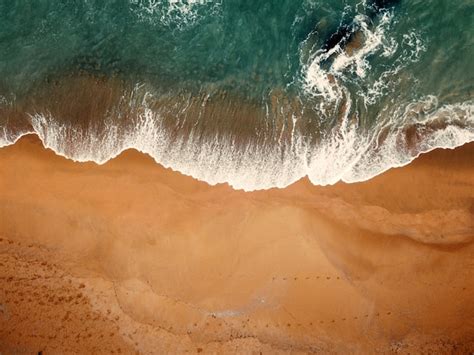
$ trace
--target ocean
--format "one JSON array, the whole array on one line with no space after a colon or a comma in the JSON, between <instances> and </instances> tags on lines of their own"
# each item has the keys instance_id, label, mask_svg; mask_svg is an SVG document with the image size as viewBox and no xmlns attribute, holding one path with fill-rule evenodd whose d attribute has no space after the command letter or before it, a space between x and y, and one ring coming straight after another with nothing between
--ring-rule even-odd
<instances>
[{"instance_id":1,"label":"ocean","mask_svg":"<svg viewBox=\"0 0 474 355\"><path fill-rule=\"evenodd\" d=\"M208 1L186 0L56 1L50 0L22 1L0 0L0 147L13 144L24 134L37 134L45 146L70 159L103 164L131 147L149 155L158 163L211 184L226 183L237 189L254 190L286 186L304 177L318 185L367 180L391 168L406 165L420 154L439 147L453 148L474 140L474 2L470 0L364 0L282 0L274 1L222 0Z\"/></svg>"}]
</instances>

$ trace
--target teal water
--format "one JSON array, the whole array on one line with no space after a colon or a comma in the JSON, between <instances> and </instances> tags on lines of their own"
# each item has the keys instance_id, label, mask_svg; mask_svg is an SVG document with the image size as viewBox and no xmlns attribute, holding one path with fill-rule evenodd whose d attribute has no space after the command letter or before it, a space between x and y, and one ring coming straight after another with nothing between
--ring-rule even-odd
<instances>
[{"instance_id":1,"label":"teal water","mask_svg":"<svg viewBox=\"0 0 474 355\"><path fill-rule=\"evenodd\" d=\"M365 180L393 166L405 165L420 153L440 146L454 147L474 139L473 105L474 5L473 1L417 0L382 1L380 7L372 1L312 0L249 1L245 0L198 1L101 1L97 0L69 1L40 0L32 2L0 0L0 132L2 145L10 144L25 132L34 132L57 152L76 160L92 160L101 163L131 147L147 152L162 164L211 183L226 182L237 188L252 189L285 186L307 174L315 184ZM342 28L350 28L348 39L327 48L328 40Z\"/></svg>"}]
</instances>

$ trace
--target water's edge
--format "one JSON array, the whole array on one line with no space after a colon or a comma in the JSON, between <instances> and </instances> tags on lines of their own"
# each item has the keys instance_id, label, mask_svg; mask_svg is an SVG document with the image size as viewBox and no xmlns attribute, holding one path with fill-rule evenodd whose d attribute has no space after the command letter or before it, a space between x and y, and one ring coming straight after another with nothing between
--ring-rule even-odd
<instances>
[{"instance_id":1,"label":"water's edge","mask_svg":"<svg viewBox=\"0 0 474 355\"><path fill-rule=\"evenodd\" d=\"M25 137L32 135L38 138L41 142L44 148L53 151L56 155L77 163L91 162L98 165L103 165L112 160L116 159L126 151L133 150L146 155L153 159L157 163L165 168L208 184L212 186L219 184L226 184L236 190L241 190L248 192L259 190L266 190L276 188L282 189L304 178L308 177L312 184L322 186L333 185L339 182L348 183L357 183L371 180L377 176L382 174L391 169L403 167L408 165L422 155L437 149L448 149L453 150L466 144L474 142L474 137L472 131L470 138L466 135L465 139L459 139L456 144L448 144L428 147L414 155L406 158L397 164L387 165L375 174L370 175L357 179L342 179L328 183L315 183L308 174L299 176L299 175L294 176L292 180L284 184L259 188L250 188L227 181L205 180L199 172L195 173L192 169L180 169L168 163L164 163L160 161L148 151L139 147L133 146L124 146L106 159L96 160L89 158L69 156L60 148L49 143L47 139L41 131L32 130L23 132L10 141L0 141L0 149L13 145Z\"/></svg>"}]
</instances>

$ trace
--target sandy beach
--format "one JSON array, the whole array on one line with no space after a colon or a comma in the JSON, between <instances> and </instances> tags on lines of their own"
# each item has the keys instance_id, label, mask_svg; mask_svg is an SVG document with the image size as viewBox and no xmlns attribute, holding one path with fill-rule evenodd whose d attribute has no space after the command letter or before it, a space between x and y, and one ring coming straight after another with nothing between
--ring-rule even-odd
<instances>
[{"instance_id":1,"label":"sandy beach","mask_svg":"<svg viewBox=\"0 0 474 355\"><path fill-rule=\"evenodd\" d=\"M37 136L25 136L13 145L0 149L0 353L15 353L207 353L419 353L464 354L474 352L474 142L452 150L434 150L402 168L393 169L364 183L315 186L305 179L286 188L252 192L236 191L226 185L212 186L157 165L150 157L136 151L127 151L103 165L72 162L43 147Z\"/></svg>"}]
</instances>

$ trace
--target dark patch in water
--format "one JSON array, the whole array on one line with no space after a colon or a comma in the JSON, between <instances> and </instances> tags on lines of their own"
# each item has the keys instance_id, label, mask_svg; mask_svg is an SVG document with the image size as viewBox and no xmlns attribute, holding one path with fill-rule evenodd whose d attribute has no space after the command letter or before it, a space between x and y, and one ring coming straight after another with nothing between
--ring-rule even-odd
<instances>
[{"instance_id":1,"label":"dark patch in water","mask_svg":"<svg viewBox=\"0 0 474 355\"><path fill-rule=\"evenodd\" d=\"M342 47L346 45L354 34L356 30L355 27L356 27L354 23L350 23L352 24L346 25L346 24L339 27L337 31L330 36L325 42L322 47L323 50L328 51L334 48L338 45Z\"/></svg>"},{"instance_id":2,"label":"dark patch in water","mask_svg":"<svg viewBox=\"0 0 474 355\"><path fill-rule=\"evenodd\" d=\"M367 15L372 18L372 17L377 15L381 12L389 9L396 6L397 5L402 1L400 0L372 0L367 7L368 10Z\"/></svg>"},{"instance_id":3,"label":"dark patch in water","mask_svg":"<svg viewBox=\"0 0 474 355\"><path fill-rule=\"evenodd\" d=\"M337 31L330 35L328 39L324 43L322 47L323 50L328 51L335 47L339 45L343 49L347 44L351 42L359 28L359 27L354 20L349 24L343 24L339 27ZM366 9L366 14L372 22L377 15L399 4L401 0L372 0L368 5Z\"/></svg>"}]
</instances>

